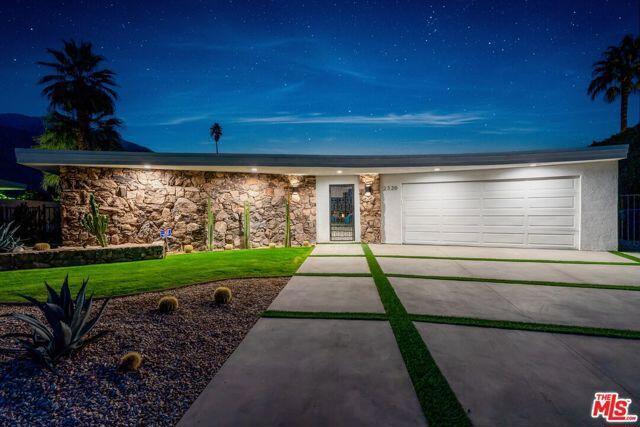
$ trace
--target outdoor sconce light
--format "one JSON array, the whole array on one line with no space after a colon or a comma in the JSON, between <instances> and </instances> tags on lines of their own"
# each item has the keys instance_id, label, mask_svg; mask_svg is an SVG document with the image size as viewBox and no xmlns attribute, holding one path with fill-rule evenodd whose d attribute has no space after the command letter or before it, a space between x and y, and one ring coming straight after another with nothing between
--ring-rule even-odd
<instances>
[{"instance_id":1,"label":"outdoor sconce light","mask_svg":"<svg viewBox=\"0 0 640 427\"><path fill-rule=\"evenodd\" d=\"M297 195L298 193L299 182L296 181L296 182L291 183L292 193L293 195Z\"/></svg>"},{"instance_id":2,"label":"outdoor sconce light","mask_svg":"<svg viewBox=\"0 0 640 427\"><path fill-rule=\"evenodd\" d=\"M372 185L368 184L369 185L365 185L365 196L371 196L373 190L372 189Z\"/></svg>"}]
</instances>

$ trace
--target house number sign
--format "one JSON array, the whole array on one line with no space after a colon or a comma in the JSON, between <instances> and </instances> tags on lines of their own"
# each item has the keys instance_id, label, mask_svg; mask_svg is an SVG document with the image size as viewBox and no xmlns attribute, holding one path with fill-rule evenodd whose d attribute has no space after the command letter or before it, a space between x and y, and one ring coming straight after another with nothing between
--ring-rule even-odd
<instances>
[{"instance_id":1,"label":"house number sign","mask_svg":"<svg viewBox=\"0 0 640 427\"><path fill-rule=\"evenodd\" d=\"M382 187L382 191L394 191L398 190L399 187L396 185L393 185L389 186L384 186Z\"/></svg>"}]
</instances>

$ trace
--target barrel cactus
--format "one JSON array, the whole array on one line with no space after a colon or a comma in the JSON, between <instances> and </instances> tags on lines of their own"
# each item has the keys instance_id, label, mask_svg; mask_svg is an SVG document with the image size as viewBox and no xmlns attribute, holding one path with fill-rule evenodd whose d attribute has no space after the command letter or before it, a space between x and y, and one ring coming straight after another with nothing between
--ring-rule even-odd
<instances>
[{"instance_id":1,"label":"barrel cactus","mask_svg":"<svg viewBox=\"0 0 640 427\"><path fill-rule=\"evenodd\" d=\"M219 287L215 289L213 297L216 304L226 304L230 302L232 298L232 294L230 289L226 287Z\"/></svg>"},{"instance_id":2,"label":"barrel cactus","mask_svg":"<svg viewBox=\"0 0 640 427\"><path fill-rule=\"evenodd\" d=\"M178 309L179 305L177 298L172 296L163 296L159 301L158 306L158 310L162 313L169 313L173 312Z\"/></svg>"},{"instance_id":3,"label":"barrel cactus","mask_svg":"<svg viewBox=\"0 0 640 427\"><path fill-rule=\"evenodd\" d=\"M118 367L118 371L123 372L133 372L137 371L140 367L142 363L143 358L141 354L138 352L131 351L133 352L128 352L121 357L119 361Z\"/></svg>"}]
</instances>

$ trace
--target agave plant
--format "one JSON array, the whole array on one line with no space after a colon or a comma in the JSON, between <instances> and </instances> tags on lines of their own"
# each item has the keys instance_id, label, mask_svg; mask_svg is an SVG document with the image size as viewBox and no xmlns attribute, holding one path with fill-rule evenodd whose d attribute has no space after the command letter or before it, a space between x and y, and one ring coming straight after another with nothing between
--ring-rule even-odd
<instances>
[{"instance_id":1,"label":"agave plant","mask_svg":"<svg viewBox=\"0 0 640 427\"><path fill-rule=\"evenodd\" d=\"M82 285L74 300L71 295L67 276L64 281L59 294L45 282L48 295L47 302L41 302L30 296L20 295L39 308L46 319L46 324L30 314L14 313L3 315L25 323L30 327L31 333L22 332L10 333L0 336L0 338L16 338L20 344L20 348L0 348L0 352L11 354L25 354L52 370L55 364L61 357L69 355L106 334L106 330L87 337L99 320L110 299L105 300L101 307L93 318L90 317L94 296L86 297L86 289L89 279L83 280Z\"/></svg>"},{"instance_id":2,"label":"agave plant","mask_svg":"<svg viewBox=\"0 0 640 427\"><path fill-rule=\"evenodd\" d=\"M19 226L13 226L13 221L0 225L0 252L11 252L18 248L22 246L21 240L16 236Z\"/></svg>"}]
</instances>

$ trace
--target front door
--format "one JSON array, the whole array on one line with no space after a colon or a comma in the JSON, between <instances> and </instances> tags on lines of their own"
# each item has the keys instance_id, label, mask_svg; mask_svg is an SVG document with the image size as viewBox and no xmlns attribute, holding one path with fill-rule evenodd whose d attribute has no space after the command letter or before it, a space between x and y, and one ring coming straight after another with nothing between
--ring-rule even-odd
<instances>
[{"instance_id":1,"label":"front door","mask_svg":"<svg viewBox=\"0 0 640 427\"><path fill-rule=\"evenodd\" d=\"M354 211L354 185L329 185L330 204L330 241L355 241L355 230L354 226L355 222Z\"/></svg>"}]
</instances>

